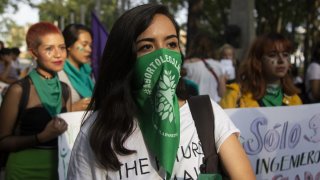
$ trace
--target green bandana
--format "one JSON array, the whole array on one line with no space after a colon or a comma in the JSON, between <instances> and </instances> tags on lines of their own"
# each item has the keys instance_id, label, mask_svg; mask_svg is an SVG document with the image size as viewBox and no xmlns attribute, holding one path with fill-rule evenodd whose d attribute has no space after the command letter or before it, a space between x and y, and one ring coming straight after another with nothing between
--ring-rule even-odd
<instances>
[{"instance_id":1,"label":"green bandana","mask_svg":"<svg viewBox=\"0 0 320 180\"><path fill-rule=\"evenodd\" d=\"M278 85L268 85L267 87L265 96L262 99L263 104L267 107L277 106L281 106L282 105L282 101L283 97L282 88Z\"/></svg>"},{"instance_id":2,"label":"green bandana","mask_svg":"<svg viewBox=\"0 0 320 180\"><path fill-rule=\"evenodd\" d=\"M66 60L64 67L64 70L68 76L72 85L75 89L80 95L80 96L85 98L87 97L91 97L94 86L94 84L90 77L92 70L92 69L89 64L83 64L80 68L79 70L72 65L69 61L70 60Z\"/></svg>"},{"instance_id":3,"label":"green bandana","mask_svg":"<svg viewBox=\"0 0 320 180\"><path fill-rule=\"evenodd\" d=\"M138 58L134 68L133 95L139 109L138 120L139 118L139 125L148 148L156 157L159 161L160 164L166 171L169 178L171 176L179 143L180 135L180 117L178 99L175 93L176 87L180 76L181 56L179 52L173 51L166 49L160 49Z\"/></svg>"},{"instance_id":4,"label":"green bandana","mask_svg":"<svg viewBox=\"0 0 320 180\"><path fill-rule=\"evenodd\" d=\"M45 79L39 75L36 71L37 70L34 70L30 72L29 76L31 79L35 87L36 91L37 92L41 102L44 107L49 113L52 117L53 117L61 112L62 104L62 96L61 85L57 75L56 75L51 79Z\"/></svg>"}]
</instances>

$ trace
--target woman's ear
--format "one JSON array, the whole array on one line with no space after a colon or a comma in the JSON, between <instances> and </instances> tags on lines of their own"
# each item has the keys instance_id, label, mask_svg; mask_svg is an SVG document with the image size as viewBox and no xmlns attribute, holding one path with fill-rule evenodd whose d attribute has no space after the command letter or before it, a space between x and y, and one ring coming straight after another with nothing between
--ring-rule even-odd
<instances>
[{"instance_id":1,"label":"woman's ear","mask_svg":"<svg viewBox=\"0 0 320 180\"><path fill-rule=\"evenodd\" d=\"M30 48L28 50L30 54L34 60L37 60L38 54L34 49Z\"/></svg>"}]
</instances>

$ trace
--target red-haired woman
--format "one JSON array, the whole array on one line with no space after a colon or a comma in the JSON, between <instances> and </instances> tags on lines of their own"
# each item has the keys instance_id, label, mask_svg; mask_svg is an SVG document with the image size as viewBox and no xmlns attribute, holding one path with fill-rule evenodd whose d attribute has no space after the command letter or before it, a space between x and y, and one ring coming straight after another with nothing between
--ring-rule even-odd
<instances>
[{"instance_id":1,"label":"red-haired woman","mask_svg":"<svg viewBox=\"0 0 320 180\"><path fill-rule=\"evenodd\" d=\"M69 97L70 91L67 85L60 82L56 73L62 69L66 58L66 50L63 36L58 28L52 24L47 22L40 22L31 26L27 32L26 39L28 49L32 56L36 59L37 67L25 78L11 85L6 94L0 110L0 151L9 153L5 174L6 179L57 179L57 164L58 160L57 145L57 137L67 129L67 123L62 119L56 117L57 114L70 110L72 104Z\"/></svg>"},{"instance_id":2,"label":"red-haired woman","mask_svg":"<svg viewBox=\"0 0 320 180\"><path fill-rule=\"evenodd\" d=\"M239 83L234 83L227 86L227 91L224 97L221 99L220 104L223 108L250 107L264 107L302 104L302 102L298 95L299 91L294 85L290 74L288 73L290 68L290 55L293 50L291 42L282 35L277 33L269 33L259 37L253 42L246 58L243 62L238 72L238 79Z\"/></svg>"}]
</instances>

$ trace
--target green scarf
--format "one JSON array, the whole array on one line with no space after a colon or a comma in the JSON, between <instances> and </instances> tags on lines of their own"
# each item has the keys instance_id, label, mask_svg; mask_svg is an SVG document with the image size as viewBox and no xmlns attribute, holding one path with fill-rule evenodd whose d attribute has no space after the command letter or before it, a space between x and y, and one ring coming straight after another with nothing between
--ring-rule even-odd
<instances>
[{"instance_id":1,"label":"green scarf","mask_svg":"<svg viewBox=\"0 0 320 180\"><path fill-rule=\"evenodd\" d=\"M34 85L41 102L44 107L49 113L52 117L53 117L61 112L62 104L62 91L60 82L57 75L55 73L55 76L51 79L46 79L39 75L37 71L35 70L34 70L29 73L29 77L30 77Z\"/></svg>"},{"instance_id":2,"label":"green scarf","mask_svg":"<svg viewBox=\"0 0 320 180\"><path fill-rule=\"evenodd\" d=\"M175 93L176 88L180 75L181 57L180 53L166 49L160 49L138 58L134 68L133 92L133 96L138 107L139 111L138 117L139 121L139 125L148 148L156 157L159 161L160 165L166 170L168 177L171 177L176 155L178 149L180 137L180 116L178 99Z\"/></svg>"},{"instance_id":3,"label":"green scarf","mask_svg":"<svg viewBox=\"0 0 320 180\"><path fill-rule=\"evenodd\" d=\"M263 104L267 107L277 106L281 106L282 104L283 94L281 86L277 85L267 85L266 93L262 99Z\"/></svg>"},{"instance_id":4,"label":"green scarf","mask_svg":"<svg viewBox=\"0 0 320 180\"><path fill-rule=\"evenodd\" d=\"M72 85L75 89L80 95L80 96L84 98L93 96L92 95L92 93L94 86L94 84L91 78L90 77L92 70L92 69L89 64L83 64L80 68L79 70L72 65L69 61L70 60L66 60L64 67L64 71L65 71Z\"/></svg>"}]
</instances>

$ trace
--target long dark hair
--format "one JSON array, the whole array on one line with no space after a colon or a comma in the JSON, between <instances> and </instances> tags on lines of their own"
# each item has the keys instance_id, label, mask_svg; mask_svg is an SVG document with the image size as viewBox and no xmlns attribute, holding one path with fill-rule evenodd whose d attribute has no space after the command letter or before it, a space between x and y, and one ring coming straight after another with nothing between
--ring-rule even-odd
<instances>
[{"instance_id":1,"label":"long dark hair","mask_svg":"<svg viewBox=\"0 0 320 180\"><path fill-rule=\"evenodd\" d=\"M135 43L138 36L148 28L155 14L162 14L170 18L176 28L177 34L179 37L179 29L177 24L165 6L154 4L146 4L134 8L124 13L115 23L109 35L100 65L99 74L96 83L89 109L93 109L93 112L97 112L97 116L95 121L91 128L90 135L90 145L100 166L106 169L119 170L121 165L116 154L127 155L134 153L136 151L125 148L124 143L134 130L134 119L136 108L131 92L131 81L134 64L136 60L136 50Z\"/></svg>"}]
</instances>

